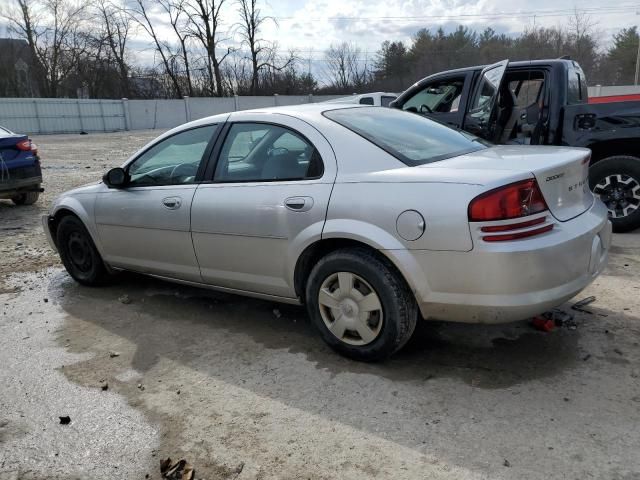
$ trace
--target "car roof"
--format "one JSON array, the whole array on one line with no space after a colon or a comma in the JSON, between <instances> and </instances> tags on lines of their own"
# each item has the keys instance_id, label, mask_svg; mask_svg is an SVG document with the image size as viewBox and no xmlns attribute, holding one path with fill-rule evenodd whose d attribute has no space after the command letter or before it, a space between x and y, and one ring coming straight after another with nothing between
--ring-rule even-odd
<instances>
[{"instance_id":1,"label":"car roof","mask_svg":"<svg viewBox=\"0 0 640 480\"><path fill-rule=\"evenodd\" d=\"M370 108L381 109L386 107L379 107L368 105L362 105L355 103L335 103L319 102L317 103L312 103L293 105L268 107L255 109L250 109L204 117L172 128L152 141L154 142L172 135L178 132L192 128L217 123L223 123L226 121L233 121L235 115L240 115L256 113L257 114L277 114L295 116L302 118L312 119L321 117L323 112L334 110L352 108Z\"/></svg>"},{"instance_id":2,"label":"car roof","mask_svg":"<svg viewBox=\"0 0 640 480\"><path fill-rule=\"evenodd\" d=\"M509 61L508 67L548 66L556 64L557 65L564 65L569 66L573 65L574 61L567 59L543 59L539 60L515 61ZM438 75L473 72L481 70L490 65L489 63L484 65L479 65L448 70L435 73L423 78L422 80Z\"/></svg>"}]
</instances>

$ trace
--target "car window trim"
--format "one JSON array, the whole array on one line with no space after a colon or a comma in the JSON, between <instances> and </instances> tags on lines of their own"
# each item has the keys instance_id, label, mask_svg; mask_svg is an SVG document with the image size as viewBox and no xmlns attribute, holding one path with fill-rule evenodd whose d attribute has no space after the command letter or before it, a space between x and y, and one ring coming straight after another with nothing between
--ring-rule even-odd
<instances>
[{"instance_id":1,"label":"car window trim","mask_svg":"<svg viewBox=\"0 0 640 480\"><path fill-rule=\"evenodd\" d=\"M212 133L211 137L208 141L207 145L199 161L198 170L195 177L194 182L187 184L173 184L165 183L149 185L136 185L126 186L125 189L158 187L163 186L170 186L177 187L183 185L196 185L201 183L205 171L206 163L204 160L208 157L220 132L221 128L222 122L217 122L198 125L178 131L159 140L150 145L123 166L128 175L130 166L138 160L150 150L161 143L177 135L196 129L208 127L216 127Z\"/></svg>"},{"instance_id":2,"label":"car window trim","mask_svg":"<svg viewBox=\"0 0 640 480\"><path fill-rule=\"evenodd\" d=\"M290 182L299 182L311 180L317 180L323 178L325 173L325 163L319 150L313 142L308 139L308 137L292 127L272 122L257 120L242 120L238 121L226 121L219 134L210 156L203 179L200 183L207 184L226 184L259 183ZM288 179L244 180L214 180L215 172L220 159L221 152L230 130L234 124L260 124L278 127L292 132L300 137L314 148L320 158L322 167L322 171L319 176Z\"/></svg>"}]
</instances>

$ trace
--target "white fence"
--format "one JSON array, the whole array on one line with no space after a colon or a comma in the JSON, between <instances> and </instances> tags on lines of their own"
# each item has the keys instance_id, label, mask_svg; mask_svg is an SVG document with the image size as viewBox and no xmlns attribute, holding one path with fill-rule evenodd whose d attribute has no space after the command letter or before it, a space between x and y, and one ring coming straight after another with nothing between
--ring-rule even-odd
<instances>
[{"instance_id":1,"label":"white fence","mask_svg":"<svg viewBox=\"0 0 640 480\"><path fill-rule=\"evenodd\" d=\"M167 129L199 118L227 112L272 106L311 103L337 98L336 96L325 96L303 95L295 96L275 95L269 96L197 97L167 100L106 100L19 98L0 98L0 125L14 131L32 134L94 132L105 132L125 130L158 129ZM598 86L589 87L589 95L593 97L615 95L640 94L640 86Z\"/></svg>"},{"instance_id":2,"label":"white fence","mask_svg":"<svg viewBox=\"0 0 640 480\"><path fill-rule=\"evenodd\" d=\"M625 95L636 94L640 94L640 85L611 86L607 86L597 85L588 88L588 93L590 97L610 96Z\"/></svg>"},{"instance_id":3,"label":"white fence","mask_svg":"<svg viewBox=\"0 0 640 480\"><path fill-rule=\"evenodd\" d=\"M319 96L307 95L293 96L275 95L269 96L198 97L168 100L106 100L19 98L0 98L0 125L17 132L35 134L94 132L107 132L125 130L157 129L167 129L196 119L221 113L272 106L311 103L332 99L337 96Z\"/></svg>"}]
</instances>

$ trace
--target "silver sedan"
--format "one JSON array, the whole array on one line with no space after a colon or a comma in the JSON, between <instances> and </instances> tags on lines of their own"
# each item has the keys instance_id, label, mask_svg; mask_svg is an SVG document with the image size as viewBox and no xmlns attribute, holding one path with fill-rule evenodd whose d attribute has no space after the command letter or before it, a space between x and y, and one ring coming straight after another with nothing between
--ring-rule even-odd
<instances>
[{"instance_id":1,"label":"silver sedan","mask_svg":"<svg viewBox=\"0 0 640 480\"><path fill-rule=\"evenodd\" d=\"M589 150L557 147L489 146L477 138L410 113L371 107L319 104L223 114L201 119L170 130L135 153L122 167L107 171L102 181L70 191L57 198L43 221L52 246L58 250L69 275L86 286L103 283L119 270L134 271L177 282L283 302L306 304L310 317L325 341L340 353L359 360L381 360L401 348L411 336L418 318L481 323L498 323L528 318L563 303L587 286L606 265L611 234L606 208L588 189Z\"/></svg>"}]
</instances>

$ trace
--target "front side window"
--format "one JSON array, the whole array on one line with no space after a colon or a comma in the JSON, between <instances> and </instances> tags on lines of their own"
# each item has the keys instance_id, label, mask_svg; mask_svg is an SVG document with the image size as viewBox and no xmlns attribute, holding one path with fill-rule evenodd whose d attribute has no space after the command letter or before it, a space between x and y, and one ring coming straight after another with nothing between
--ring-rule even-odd
<instances>
[{"instance_id":1,"label":"front side window","mask_svg":"<svg viewBox=\"0 0 640 480\"><path fill-rule=\"evenodd\" d=\"M225 182L236 182L301 180L321 177L323 172L323 165L319 154L313 145L300 134L284 127L269 124L253 123L237 123L232 125L222 147L214 177L214 181Z\"/></svg>"},{"instance_id":2,"label":"front side window","mask_svg":"<svg viewBox=\"0 0 640 480\"><path fill-rule=\"evenodd\" d=\"M146 151L129 165L128 170L130 178L129 186L148 186L190 184L195 183L196 176L205 151L217 127L215 124L192 129L178 133L161 141Z\"/></svg>"},{"instance_id":3,"label":"front side window","mask_svg":"<svg viewBox=\"0 0 640 480\"><path fill-rule=\"evenodd\" d=\"M455 130L421 116L393 109L363 107L361 108L348 108L326 111L324 116L365 138L406 164L412 166L430 163L486 148L487 144L476 137L465 132Z\"/></svg>"},{"instance_id":4,"label":"front side window","mask_svg":"<svg viewBox=\"0 0 640 480\"><path fill-rule=\"evenodd\" d=\"M464 77L459 77L428 84L426 87L417 93L403 104L402 109L413 112L423 113L445 113L457 111L464 84Z\"/></svg>"}]
</instances>

